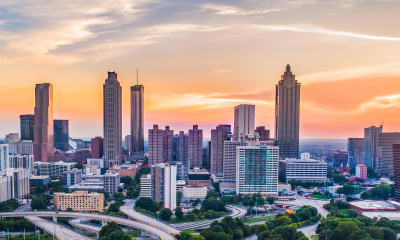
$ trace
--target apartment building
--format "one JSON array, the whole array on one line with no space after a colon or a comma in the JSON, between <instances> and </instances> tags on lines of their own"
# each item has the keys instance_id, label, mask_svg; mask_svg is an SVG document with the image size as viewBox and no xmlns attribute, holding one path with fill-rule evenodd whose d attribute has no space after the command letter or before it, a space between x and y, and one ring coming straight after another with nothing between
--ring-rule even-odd
<instances>
[{"instance_id":1,"label":"apartment building","mask_svg":"<svg viewBox=\"0 0 400 240\"><path fill-rule=\"evenodd\" d=\"M64 211L70 208L75 211L82 212L102 212L104 207L104 195L99 193L94 193L96 192L89 193L86 191L78 191L71 193L54 193L54 205L55 209Z\"/></svg>"}]
</instances>

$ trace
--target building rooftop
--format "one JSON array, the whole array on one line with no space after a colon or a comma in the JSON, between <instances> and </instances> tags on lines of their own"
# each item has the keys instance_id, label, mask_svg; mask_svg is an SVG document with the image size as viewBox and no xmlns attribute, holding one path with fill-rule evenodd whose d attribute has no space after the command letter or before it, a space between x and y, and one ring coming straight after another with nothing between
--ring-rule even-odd
<instances>
[{"instance_id":1,"label":"building rooftop","mask_svg":"<svg viewBox=\"0 0 400 240\"><path fill-rule=\"evenodd\" d=\"M363 213L362 211L362 216L364 216L372 219L377 218L378 220L383 217L388 218L390 220L400 220L400 212L379 212L367 211L369 212L364 211Z\"/></svg>"},{"instance_id":2,"label":"building rooftop","mask_svg":"<svg viewBox=\"0 0 400 240\"><path fill-rule=\"evenodd\" d=\"M176 185L186 185L186 181L182 180L177 180Z\"/></svg>"},{"instance_id":3,"label":"building rooftop","mask_svg":"<svg viewBox=\"0 0 400 240\"><path fill-rule=\"evenodd\" d=\"M209 174L209 172L205 169L193 168L195 169L189 169L188 172L190 174Z\"/></svg>"},{"instance_id":4,"label":"building rooftop","mask_svg":"<svg viewBox=\"0 0 400 240\"><path fill-rule=\"evenodd\" d=\"M325 163L319 160L311 159L303 159L287 158L285 159L279 160L280 162L293 163L300 163L302 164L307 163Z\"/></svg>"},{"instance_id":5,"label":"building rooftop","mask_svg":"<svg viewBox=\"0 0 400 240\"><path fill-rule=\"evenodd\" d=\"M38 176L32 175L28 178L31 179L42 179L49 178L49 176L47 175L42 175Z\"/></svg>"},{"instance_id":6,"label":"building rooftop","mask_svg":"<svg viewBox=\"0 0 400 240\"><path fill-rule=\"evenodd\" d=\"M116 165L110 168L110 170L126 169L134 169L139 167L138 165L134 164L124 164L122 165Z\"/></svg>"},{"instance_id":7,"label":"building rooftop","mask_svg":"<svg viewBox=\"0 0 400 240\"><path fill-rule=\"evenodd\" d=\"M102 195L102 193L98 193L94 192L88 193L88 191L76 191L72 193L57 192L53 194L68 196L95 196Z\"/></svg>"},{"instance_id":8,"label":"building rooftop","mask_svg":"<svg viewBox=\"0 0 400 240\"><path fill-rule=\"evenodd\" d=\"M400 212L400 206L397 204L392 203L394 202L388 201L389 202L381 201L374 201L367 200L363 201L353 201L349 203L351 205L362 209L369 210L392 210L399 209Z\"/></svg>"},{"instance_id":9,"label":"building rooftop","mask_svg":"<svg viewBox=\"0 0 400 240\"><path fill-rule=\"evenodd\" d=\"M78 163L74 162L62 162L64 161L55 162L49 163L51 162L45 162L37 161L33 163L36 165L75 165Z\"/></svg>"}]
</instances>

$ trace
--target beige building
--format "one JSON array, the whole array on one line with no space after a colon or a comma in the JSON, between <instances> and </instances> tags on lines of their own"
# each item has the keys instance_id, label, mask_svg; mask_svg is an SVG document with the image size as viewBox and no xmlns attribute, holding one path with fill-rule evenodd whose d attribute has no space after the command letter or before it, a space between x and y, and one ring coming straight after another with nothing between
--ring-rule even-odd
<instances>
[{"instance_id":1,"label":"beige building","mask_svg":"<svg viewBox=\"0 0 400 240\"><path fill-rule=\"evenodd\" d=\"M70 208L75 211L84 212L102 212L104 205L104 195L99 193L94 193L96 192L89 193L86 191L77 191L72 193L54 193L54 205L55 209L60 210L66 210Z\"/></svg>"},{"instance_id":2,"label":"beige building","mask_svg":"<svg viewBox=\"0 0 400 240\"><path fill-rule=\"evenodd\" d=\"M207 187L203 186L184 186L182 192L182 199L183 201L198 200L196 199L204 200L208 192Z\"/></svg>"},{"instance_id":3,"label":"beige building","mask_svg":"<svg viewBox=\"0 0 400 240\"><path fill-rule=\"evenodd\" d=\"M119 165L111 167L109 170L114 173L120 173L120 177L130 176L133 180L135 177L136 172L139 171L140 167L139 165L133 164L122 164L124 165Z\"/></svg>"}]
</instances>

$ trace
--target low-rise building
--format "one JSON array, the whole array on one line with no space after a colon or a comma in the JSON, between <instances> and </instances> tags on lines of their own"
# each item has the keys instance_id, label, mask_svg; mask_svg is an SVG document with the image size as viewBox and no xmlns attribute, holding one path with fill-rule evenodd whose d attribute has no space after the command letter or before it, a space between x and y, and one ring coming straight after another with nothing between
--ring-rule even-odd
<instances>
[{"instance_id":1,"label":"low-rise building","mask_svg":"<svg viewBox=\"0 0 400 240\"><path fill-rule=\"evenodd\" d=\"M52 163L48 162L43 162L37 161L39 162L34 162L34 167L36 170L37 175L59 176L63 176L61 175L66 171L68 171L74 168L76 164L76 162L56 162Z\"/></svg>"},{"instance_id":2,"label":"low-rise building","mask_svg":"<svg viewBox=\"0 0 400 240\"><path fill-rule=\"evenodd\" d=\"M325 182L327 175L327 164L321 161L312 159L287 159L279 161L279 174L286 177L287 181L288 182L295 178L296 181L300 181L307 182L305 181L316 182Z\"/></svg>"},{"instance_id":3,"label":"low-rise building","mask_svg":"<svg viewBox=\"0 0 400 240\"><path fill-rule=\"evenodd\" d=\"M133 179L135 178L136 172L138 172L140 169L140 165L132 164L125 164L121 165L117 165L110 168L109 170L113 172L114 173L120 173L120 176L123 177L128 176L132 178Z\"/></svg>"},{"instance_id":4,"label":"low-rise building","mask_svg":"<svg viewBox=\"0 0 400 240\"><path fill-rule=\"evenodd\" d=\"M363 201L355 201L349 202L349 208L357 210L361 212L372 212L370 211L379 212L396 212L400 211L400 204L397 203L392 201L377 201L365 200Z\"/></svg>"},{"instance_id":5,"label":"low-rise building","mask_svg":"<svg viewBox=\"0 0 400 240\"><path fill-rule=\"evenodd\" d=\"M29 177L29 181L30 189L33 189L44 185L48 185L50 181L49 176L36 176L32 175Z\"/></svg>"},{"instance_id":6,"label":"low-rise building","mask_svg":"<svg viewBox=\"0 0 400 240\"><path fill-rule=\"evenodd\" d=\"M359 178L366 180L367 178L367 166L363 164L360 164L356 165L356 176Z\"/></svg>"},{"instance_id":7,"label":"low-rise building","mask_svg":"<svg viewBox=\"0 0 400 240\"><path fill-rule=\"evenodd\" d=\"M182 191L184 186L186 186L186 182L183 180L177 180L176 185L176 190L178 191Z\"/></svg>"},{"instance_id":8,"label":"low-rise building","mask_svg":"<svg viewBox=\"0 0 400 240\"><path fill-rule=\"evenodd\" d=\"M68 187L72 185L78 184L82 182L82 171L83 170L74 168L68 171L66 171L62 174L62 178L63 182L62 184L64 187Z\"/></svg>"},{"instance_id":9,"label":"low-rise building","mask_svg":"<svg viewBox=\"0 0 400 240\"><path fill-rule=\"evenodd\" d=\"M201 201L204 200L207 194L207 187L203 186L184 186L182 192L182 201L188 201L200 199Z\"/></svg>"},{"instance_id":10,"label":"low-rise building","mask_svg":"<svg viewBox=\"0 0 400 240\"><path fill-rule=\"evenodd\" d=\"M195 186L209 186L209 182L210 174L206 169L194 168L195 169L190 169L188 172L188 185Z\"/></svg>"},{"instance_id":11,"label":"low-rise building","mask_svg":"<svg viewBox=\"0 0 400 240\"><path fill-rule=\"evenodd\" d=\"M101 168L97 168L99 167L96 165L91 165L85 164L87 165L83 165L84 174L101 175Z\"/></svg>"},{"instance_id":12,"label":"low-rise building","mask_svg":"<svg viewBox=\"0 0 400 240\"><path fill-rule=\"evenodd\" d=\"M102 158L88 158L87 161L87 165L95 165L99 168L105 168L104 159Z\"/></svg>"},{"instance_id":13,"label":"low-rise building","mask_svg":"<svg viewBox=\"0 0 400 240\"><path fill-rule=\"evenodd\" d=\"M96 192L89 193L86 191L76 191L72 193L54 193L54 205L55 209L64 211L70 208L74 211L85 212L102 212L104 205L104 195L99 193L94 193Z\"/></svg>"},{"instance_id":14,"label":"low-rise building","mask_svg":"<svg viewBox=\"0 0 400 240\"><path fill-rule=\"evenodd\" d=\"M142 175L141 179L140 180L140 197L145 197L152 198L152 181L151 174L146 174L148 175Z\"/></svg>"}]
</instances>

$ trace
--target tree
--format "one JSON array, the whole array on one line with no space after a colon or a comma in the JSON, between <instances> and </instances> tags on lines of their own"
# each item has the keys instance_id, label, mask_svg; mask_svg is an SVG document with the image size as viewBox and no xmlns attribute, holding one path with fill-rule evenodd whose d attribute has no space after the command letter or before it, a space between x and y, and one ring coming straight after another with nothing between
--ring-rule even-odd
<instances>
[{"instance_id":1,"label":"tree","mask_svg":"<svg viewBox=\"0 0 400 240\"><path fill-rule=\"evenodd\" d=\"M133 179L129 176L125 176L120 178L120 182L126 184L124 185L128 186L132 183Z\"/></svg>"},{"instance_id":2,"label":"tree","mask_svg":"<svg viewBox=\"0 0 400 240\"><path fill-rule=\"evenodd\" d=\"M121 203L117 202L114 202L113 204L112 202L108 208L108 212L118 212L120 207L121 207Z\"/></svg>"},{"instance_id":3,"label":"tree","mask_svg":"<svg viewBox=\"0 0 400 240\"><path fill-rule=\"evenodd\" d=\"M40 210L47 209L47 204L43 199L41 196L37 196L32 199L31 206L32 210Z\"/></svg>"},{"instance_id":4,"label":"tree","mask_svg":"<svg viewBox=\"0 0 400 240\"><path fill-rule=\"evenodd\" d=\"M176 195L176 198L177 206L180 206L180 204L182 201L182 192L180 191L178 191Z\"/></svg>"},{"instance_id":5,"label":"tree","mask_svg":"<svg viewBox=\"0 0 400 240\"><path fill-rule=\"evenodd\" d=\"M265 201L263 197L258 197L257 200L257 204L260 205L265 205Z\"/></svg>"},{"instance_id":6,"label":"tree","mask_svg":"<svg viewBox=\"0 0 400 240\"><path fill-rule=\"evenodd\" d=\"M339 222L339 224L337 228L337 230L341 238L345 239L349 236L354 232L360 229L358 227L355 222Z\"/></svg>"},{"instance_id":7,"label":"tree","mask_svg":"<svg viewBox=\"0 0 400 240\"><path fill-rule=\"evenodd\" d=\"M120 192L115 192L113 193L113 197L114 197L116 201L118 201L125 198L124 194Z\"/></svg>"},{"instance_id":8,"label":"tree","mask_svg":"<svg viewBox=\"0 0 400 240\"><path fill-rule=\"evenodd\" d=\"M213 191L209 191L206 196L205 199L213 198L216 199L220 196L219 195L218 193Z\"/></svg>"},{"instance_id":9,"label":"tree","mask_svg":"<svg viewBox=\"0 0 400 240\"><path fill-rule=\"evenodd\" d=\"M267 197L267 201L269 204L273 204L275 200L275 198L273 197Z\"/></svg>"},{"instance_id":10,"label":"tree","mask_svg":"<svg viewBox=\"0 0 400 240\"><path fill-rule=\"evenodd\" d=\"M135 201L135 206L149 211L155 213L156 209L156 207L154 201L150 198L146 197L142 197Z\"/></svg>"},{"instance_id":11,"label":"tree","mask_svg":"<svg viewBox=\"0 0 400 240\"><path fill-rule=\"evenodd\" d=\"M160 211L161 215L161 219L163 219L165 221L169 221L172 215L172 211L169 208L165 208Z\"/></svg>"},{"instance_id":12,"label":"tree","mask_svg":"<svg viewBox=\"0 0 400 240\"><path fill-rule=\"evenodd\" d=\"M334 176L334 180L336 183L345 182L348 180L342 175L340 174L335 174Z\"/></svg>"},{"instance_id":13,"label":"tree","mask_svg":"<svg viewBox=\"0 0 400 240\"><path fill-rule=\"evenodd\" d=\"M175 215L178 219L182 220L181 219L184 214L181 207L177 207L175 211Z\"/></svg>"},{"instance_id":14,"label":"tree","mask_svg":"<svg viewBox=\"0 0 400 240\"><path fill-rule=\"evenodd\" d=\"M291 222L291 218L290 218L287 216L280 216L282 217L278 217L274 219L274 222L277 223L278 226L285 226L290 224Z\"/></svg>"},{"instance_id":15,"label":"tree","mask_svg":"<svg viewBox=\"0 0 400 240\"><path fill-rule=\"evenodd\" d=\"M119 230L122 231L121 227L119 227L119 225L115 222L113 221L107 224L108 225L103 226L99 232L99 236L101 237L105 236L109 236L112 233Z\"/></svg>"}]
</instances>

